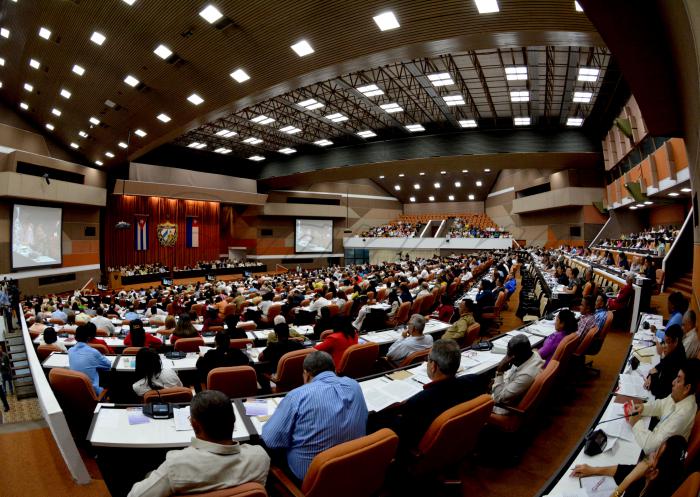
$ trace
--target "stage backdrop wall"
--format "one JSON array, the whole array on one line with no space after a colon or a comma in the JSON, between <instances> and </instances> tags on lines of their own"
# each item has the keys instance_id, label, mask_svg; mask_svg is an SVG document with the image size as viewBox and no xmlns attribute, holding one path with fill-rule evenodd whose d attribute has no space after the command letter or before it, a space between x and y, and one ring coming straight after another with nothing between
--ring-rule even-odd
<instances>
[{"instance_id":1,"label":"stage backdrop wall","mask_svg":"<svg viewBox=\"0 0 700 497\"><path fill-rule=\"evenodd\" d=\"M124 195L109 197L105 222L104 239L105 266L109 267L160 262L170 267L181 267L201 261L219 259L219 227L220 203L212 202ZM169 222L177 225L177 240L174 247L160 246L157 235L157 225ZM145 215L148 222L148 250L136 250L135 237L139 215ZM186 224L188 216L196 216L199 227L199 247L187 248ZM115 224L120 221L126 221L132 225L127 229L114 229Z\"/></svg>"}]
</instances>

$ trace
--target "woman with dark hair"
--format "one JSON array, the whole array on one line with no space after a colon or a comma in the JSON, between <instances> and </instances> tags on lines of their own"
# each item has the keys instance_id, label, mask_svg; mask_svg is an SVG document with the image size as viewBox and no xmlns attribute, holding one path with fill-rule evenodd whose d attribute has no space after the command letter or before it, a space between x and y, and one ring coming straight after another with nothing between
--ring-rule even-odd
<instances>
[{"instance_id":1,"label":"woman with dark hair","mask_svg":"<svg viewBox=\"0 0 700 497\"><path fill-rule=\"evenodd\" d=\"M619 465L603 467L595 467L584 464L575 466L570 476L579 478L598 475L613 477L618 486L612 495L616 496L633 497L670 497L682 483L685 475L685 461L687 445L682 435L675 435L670 437L654 452L635 466L631 465Z\"/></svg>"},{"instance_id":2,"label":"woman with dark hair","mask_svg":"<svg viewBox=\"0 0 700 497\"><path fill-rule=\"evenodd\" d=\"M137 380L132 386L135 393L140 396L151 390L158 390L171 387L182 386L182 382L174 370L167 368L163 369L160 357L158 353L148 348L143 348L138 351L136 358L135 371Z\"/></svg>"},{"instance_id":3,"label":"woman with dark hair","mask_svg":"<svg viewBox=\"0 0 700 497\"><path fill-rule=\"evenodd\" d=\"M219 313L216 307L208 307L206 310L205 316L203 324L202 332L206 332L210 330L208 329L213 326L218 327L224 327L224 321L219 318Z\"/></svg>"},{"instance_id":4,"label":"woman with dark hair","mask_svg":"<svg viewBox=\"0 0 700 497\"><path fill-rule=\"evenodd\" d=\"M178 321L174 330L171 336L170 340L173 345L177 340L181 338L192 338L200 336L192 323L191 315L187 313L182 313L179 317Z\"/></svg>"},{"instance_id":5,"label":"woman with dark hair","mask_svg":"<svg viewBox=\"0 0 700 497\"><path fill-rule=\"evenodd\" d=\"M412 303L413 301L413 297L410 292L408 286L405 282L400 285L400 299L401 303L408 302Z\"/></svg>"},{"instance_id":6,"label":"woman with dark hair","mask_svg":"<svg viewBox=\"0 0 700 497\"><path fill-rule=\"evenodd\" d=\"M247 338L245 330L237 327L240 320L240 315L230 314L224 318L225 329L230 339L243 339Z\"/></svg>"},{"instance_id":7,"label":"woman with dark hair","mask_svg":"<svg viewBox=\"0 0 700 497\"><path fill-rule=\"evenodd\" d=\"M88 334L88 338L87 343L90 344L99 344L104 345L107 349L109 354L113 354L114 352L112 348L102 339L96 337L97 328L93 322L89 322L82 325L85 326Z\"/></svg>"},{"instance_id":8,"label":"woman with dark hair","mask_svg":"<svg viewBox=\"0 0 700 497\"><path fill-rule=\"evenodd\" d=\"M237 348L230 348L230 338L226 333L220 332L215 335L215 342L216 348L206 352L206 354L198 359L196 365L201 380L206 383L208 373L213 369L219 367L225 367L249 365L250 361L247 355Z\"/></svg>"},{"instance_id":9,"label":"woman with dark hair","mask_svg":"<svg viewBox=\"0 0 700 497\"><path fill-rule=\"evenodd\" d=\"M451 323L454 315L455 309L452 300L452 298L445 293L441 297L441 302L436 310L437 314L437 319L443 322L447 323Z\"/></svg>"},{"instance_id":10,"label":"woman with dark hair","mask_svg":"<svg viewBox=\"0 0 700 497\"><path fill-rule=\"evenodd\" d=\"M560 342L569 334L577 332L578 327L578 323L573 312L568 309L561 309L557 315L555 321L555 332L546 338L542 346L538 351L541 358L545 360L544 368L553 356Z\"/></svg>"},{"instance_id":11,"label":"woman with dark hair","mask_svg":"<svg viewBox=\"0 0 700 497\"><path fill-rule=\"evenodd\" d=\"M67 348L63 342L58 341L57 334L53 327L46 327L43 331L43 340L44 344L56 346L58 348L63 352L67 352Z\"/></svg>"},{"instance_id":12,"label":"woman with dark hair","mask_svg":"<svg viewBox=\"0 0 700 497\"><path fill-rule=\"evenodd\" d=\"M160 348L163 344L160 339L150 334L145 332L142 321L140 320L134 320L129 323L130 330L124 341L124 346L143 347Z\"/></svg>"},{"instance_id":13,"label":"woman with dark hair","mask_svg":"<svg viewBox=\"0 0 700 497\"><path fill-rule=\"evenodd\" d=\"M394 287L389 293L388 298L388 303L391 307L387 313L387 319L393 319L401 304L399 296L398 288Z\"/></svg>"},{"instance_id":14,"label":"woman with dark hair","mask_svg":"<svg viewBox=\"0 0 700 497\"><path fill-rule=\"evenodd\" d=\"M343 354L348 347L358 343L358 335L356 331L353 327L349 319L337 315L334 319L334 324L333 328L335 331L326 336L323 341L315 345L316 350L328 352L332 357L337 369Z\"/></svg>"}]
</instances>

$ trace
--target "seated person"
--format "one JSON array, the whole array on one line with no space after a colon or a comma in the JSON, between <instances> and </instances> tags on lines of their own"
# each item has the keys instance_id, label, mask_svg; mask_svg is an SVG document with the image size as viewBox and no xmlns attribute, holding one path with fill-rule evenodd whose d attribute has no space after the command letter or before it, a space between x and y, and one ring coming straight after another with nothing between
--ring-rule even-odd
<instances>
[{"instance_id":1,"label":"seated person","mask_svg":"<svg viewBox=\"0 0 700 497\"><path fill-rule=\"evenodd\" d=\"M473 310L474 304L472 300L464 299L459 304L459 309L460 315L459 319L446 330L441 339L447 339L458 340L464 337L470 327L476 323L473 314Z\"/></svg>"},{"instance_id":2,"label":"seated person","mask_svg":"<svg viewBox=\"0 0 700 497\"><path fill-rule=\"evenodd\" d=\"M436 310L437 315L437 319L443 322L447 323L451 323L452 321L455 309L453 305L451 297L445 293L441 297L441 302L439 306ZM391 296L393 293L390 296L390 303L391 301ZM392 304L392 310L393 308L393 302Z\"/></svg>"},{"instance_id":3,"label":"seated person","mask_svg":"<svg viewBox=\"0 0 700 497\"><path fill-rule=\"evenodd\" d=\"M281 357L285 354L292 351L305 348L299 341L294 340L290 340L290 327L283 321L274 325L274 332L276 335L276 340L268 343L267 347L260 353L258 361L267 363L264 369L271 373L276 372L278 363Z\"/></svg>"},{"instance_id":4,"label":"seated person","mask_svg":"<svg viewBox=\"0 0 700 497\"><path fill-rule=\"evenodd\" d=\"M576 465L573 469L571 476L580 478L598 475L614 477L617 486L615 495L623 495L627 497L656 496L672 495L682 483L685 475L684 465L687 446L686 440L682 436L674 435L665 440L657 450L635 465L619 465L603 467L593 467L586 464Z\"/></svg>"},{"instance_id":5,"label":"seated person","mask_svg":"<svg viewBox=\"0 0 700 497\"><path fill-rule=\"evenodd\" d=\"M133 320L140 319L140 315L135 311L135 307L132 305L130 305L123 319L129 321Z\"/></svg>"},{"instance_id":6,"label":"seated person","mask_svg":"<svg viewBox=\"0 0 700 497\"><path fill-rule=\"evenodd\" d=\"M282 400L274 413L263 427L262 438L267 448L283 450L289 469L295 478L303 480L312 460L318 453L344 442L356 439L365 435L368 412L362 391L356 380L346 377L339 377L334 373L335 365L330 355L322 351L315 351L306 356L303 363L304 385L289 392Z\"/></svg>"},{"instance_id":7,"label":"seated person","mask_svg":"<svg viewBox=\"0 0 700 497\"><path fill-rule=\"evenodd\" d=\"M348 319L337 315L333 320L334 324L333 328L335 331L326 336L323 340L315 345L316 350L328 352L332 357L337 368L345 351L350 346L358 343L358 334Z\"/></svg>"},{"instance_id":8,"label":"seated person","mask_svg":"<svg viewBox=\"0 0 700 497\"><path fill-rule=\"evenodd\" d=\"M591 328L596 325L596 316L594 313L595 304L592 296L587 296L582 298L581 303L581 314L578 322L577 333L582 341L583 339Z\"/></svg>"},{"instance_id":9,"label":"seated person","mask_svg":"<svg viewBox=\"0 0 700 497\"><path fill-rule=\"evenodd\" d=\"M603 329L606 321L608 312L607 305L607 297L602 293L597 295L595 302L595 324L599 330Z\"/></svg>"},{"instance_id":10,"label":"seated person","mask_svg":"<svg viewBox=\"0 0 700 497\"><path fill-rule=\"evenodd\" d=\"M365 318L369 312L370 308L368 304L368 300L367 295L360 295L356 300L356 304L359 308L356 319L352 323L353 328L359 333L362 329L364 322Z\"/></svg>"},{"instance_id":11,"label":"seated person","mask_svg":"<svg viewBox=\"0 0 700 497\"><path fill-rule=\"evenodd\" d=\"M685 351L682 341L683 333L681 327L677 325L673 325L667 329L664 339L664 345L662 349L662 357L659 363L655 367L650 370L648 375L645 380L644 387L649 390L657 398L663 398L668 396L672 390L672 383L675 379L686 358Z\"/></svg>"},{"instance_id":12,"label":"seated person","mask_svg":"<svg viewBox=\"0 0 700 497\"><path fill-rule=\"evenodd\" d=\"M626 283L624 287L619 292L617 296L608 300L608 309L614 311L626 308L634 294L633 283L634 285L635 277L632 273L628 273L625 279Z\"/></svg>"},{"instance_id":13,"label":"seated person","mask_svg":"<svg viewBox=\"0 0 700 497\"><path fill-rule=\"evenodd\" d=\"M273 331L267 335L267 346L277 341L278 337L276 333L276 326L282 324L286 324L286 318L281 315L276 315L273 321L274 325L273 327ZM293 341L302 342L305 340L304 335L300 334L294 326L288 326L288 335Z\"/></svg>"},{"instance_id":14,"label":"seated person","mask_svg":"<svg viewBox=\"0 0 700 497\"><path fill-rule=\"evenodd\" d=\"M387 359L395 363L399 363L412 353L432 347L433 339L431 335L424 335L423 332L426 322L425 318L419 314L414 314L409 320L407 329L403 332L401 337L391 345L387 353Z\"/></svg>"},{"instance_id":15,"label":"seated person","mask_svg":"<svg viewBox=\"0 0 700 497\"><path fill-rule=\"evenodd\" d=\"M370 424L377 428L384 426L391 428L399 435L402 451L407 451L416 447L432 422L443 412L484 392L485 388L479 375L467 375L456 378L461 359L460 348L454 340L440 339L433 344L427 363L427 372L431 382L425 385L422 391L414 395L394 410L389 410L386 415L372 413Z\"/></svg>"},{"instance_id":16,"label":"seated person","mask_svg":"<svg viewBox=\"0 0 700 497\"><path fill-rule=\"evenodd\" d=\"M632 412L638 414L628 418L628 422L631 424L635 439L644 452L649 455L660 447L663 441L674 435L682 435L687 441L693 427L697 409L695 394L700 375L700 359L690 359L684 363L673 382L671 394L664 398L645 403L635 403ZM642 416L649 416L659 418L658 422L653 429L646 428L643 423L638 423Z\"/></svg>"},{"instance_id":17,"label":"seated person","mask_svg":"<svg viewBox=\"0 0 700 497\"><path fill-rule=\"evenodd\" d=\"M688 308L688 301L682 293L678 292L673 292L668 296L667 303L669 318L665 330L674 325L682 325L682 319L683 315ZM650 329L654 334L657 330L655 325L651 325Z\"/></svg>"},{"instance_id":18,"label":"seated person","mask_svg":"<svg viewBox=\"0 0 700 497\"><path fill-rule=\"evenodd\" d=\"M508 406L517 405L534 381L536 376L541 372L544 361L536 352L532 351L528 338L524 335L515 335L508 343L506 357L497 365L496 374L492 388L492 397L496 403ZM493 409L493 413L507 415L509 411L497 405Z\"/></svg>"},{"instance_id":19,"label":"seated person","mask_svg":"<svg viewBox=\"0 0 700 497\"><path fill-rule=\"evenodd\" d=\"M57 334L53 327L46 327L43 331L43 343L47 345L52 345L58 348L62 352L66 353L67 349L65 345L62 341L58 341Z\"/></svg>"},{"instance_id":20,"label":"seated person","mask_svg":"<svg viewBox=\"0 0 700 497\"><path fill-rule=\"evenodd\" d=\"M563 293L575 295L580 295L582 291L582 287L578 278L579 270L574 267L567 267L565 273L568 280L566 287L563 292Z\"/></svg>"},{"instance_id":21,"label":"seated person","mask_svg":"<svg viewBox=\"0 0 700 497\"><path fill-rule=\"evenodd\" d=\"M577 331L577 322L574 313L567 309L560 310L555 319L555 332L547 337L544 341L542 346L538 351L539 356L545 361L543 367L547 365L549 361L553 356L561 341L568 335Z\"/></svg>"},{"instance_id":22,"label":"seated person","mask_svg":"<svg viewBox=\"0 0 700 497\"><path fill-rule=\"evenodd\" d=\"M96 333L97 329L94 323L88 321L80 326L85 326L88 333L88 344L100 344L105 346L110 354L114 353L113 349L107 345L107 343L102 339L96 337Z\"/></svg>"},{"instance_id":23,"label":"seated person","mask_svg":"<svg viewBox=\"0 0 700 497\"><path fill-rule=\"evenodd\" d=\"M684 333L683 340L683 345L687 358L695 358L700 350L700 340L697 334L696 325L696 312L690 309L685 312L682 321L682 328Z\"/></svg>"},{"instance_id":24,"label":"seated person","mask_svg":"<svg viewBox=\"0 0 700 497\"><path fill-rule=\"evenodd\" d=\"M200 376L201 381L206 383L208 374L213 369L219 367L244 366L250 364L250 359L242 350L230 347L230 338L225 332L218 332L215 337L215 348L207 351L204 355L197 360L196 366Z\"/></svg>"},{"instance_id":25,"label":"seated person","mask_svg":"<svg viewBox=\"0 0 700 497\"><path fill-rule=\"evenodd\" d=\"M210 327L214 326L219 327L224 327L224 321L219 318L219 314L217 308L213 307L208 307L206 310L205 317L203 323L202 332L208 332Z\"/></svg>"},{"instance_id":26,"label":"seated person","mask_svg":"<svg viewBox=\"0 0 700 497\"><path fill-rule=\"evenodd\" d=\"M110 370L112 366L112 362L108 359L97 350L87 345L89 335L88 324L77 327L75 334L76 344L68 350L69 364L69 369L81 372L86 374L90 380L97 395L101 394L103 389L99 385L99 377L98 370Z\"/></svg>"},{"instance_id":27,"label":"seated person","mask_svg":"<svg viewBox=\"0 0 700 497\"><path fill-rule=\"evenodd\" d=\"M139 319L129 322L130 331L124 340L124 345L128 347L130 346L137 347L147 347L159 349L163 344L161 340L153 335L145 332L142 321Z\"/></svg>"},{"instance_id":28,"label":"seated person","mask_svg":"<svg viewBox=\"0 0 700 497\"><path fill-rule=\"evenodd\" d=\"M137 380L132 387L137 396L142 396L148 391L179 386L183 385L177 373L173 369L167 368L163 368L159 354L151 349L145 348L141 348L136 355L135 373Z\"/></svg>"},{"instance_id":29,"label":"seated person","mask_svg":"<svg viewBox=\"0 0 700 497\"><path fill-rule=\"evenodd\" d=\"M225 329L230 339L243 339L247 338L246 331L238 326L240 319L240 315L230 314L224 318Z\"/></svg>"},{"instance_id":30,"label":"seated person","mask_svg":"<svg viewBox=\"0 0 700 497\"><path fill-rule=\"evenodd\" d=\"M164 497L180 493L206 492L238 486L250 482L266 483L270 460L262 447L239 443L232 440L235 417L232 403L224 393L212 390L198 393L192 400L190 408L190 422L195 434L189 447L168 452L165 461L142 481L133 486L127 497Z\"/></svg>"},{"instance_id":31,"label":"seated person","mask_svg":"<svg viewBox=\"0 0 700 497\"><path fill-rule=\"evenodd\" d=\"M96 310L96 316L91 319L91 323L92 321L98 329L103 329L107 331L111 335L115 335L116 333L114 326L111 320L104 316L104 311L102 307L98 306Z\"/></svg>"},{"instance_id":32,"label":"seated person","mask_svg":"<svg viewBox=\"0 0 700 497\"><path fill-rule=\"evenodd\" d=\"M178 339L183 338L193 338L201 336L192 323L191 315L187 313L182 313L179 317L178 321L174 330L170 338L171 344L175 344Z\"/></svg>"}]
</instances>

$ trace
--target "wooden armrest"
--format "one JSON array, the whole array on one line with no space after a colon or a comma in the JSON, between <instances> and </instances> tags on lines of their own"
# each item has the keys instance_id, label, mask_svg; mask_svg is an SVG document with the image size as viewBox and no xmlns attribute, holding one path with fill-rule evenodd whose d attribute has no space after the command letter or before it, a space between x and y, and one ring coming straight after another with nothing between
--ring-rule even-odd
<instances>
[{"instance_id":1,"label":"wooden armrest","mask_svg":"<svg viewBox=\"0 0 700 497\"><path fill-rule=\"evenodd\" d=\"M287 491L291 496L296 497L305 497L304 495L284 472L279 468L271 464L269 471L269 475L273 477L282 485L283 489Z\"/></svg>"},{"instance_id":2,"label":"wooden armrest","mask_svg":"<svg viewBox=\"0 0 700 497\"><path fill-rule=\"evenodd\" d=\"M108 392L108 388L104 388L100 395L96 397L98 402L102 402L105 398Z\"/></svg>"}]
</instances>

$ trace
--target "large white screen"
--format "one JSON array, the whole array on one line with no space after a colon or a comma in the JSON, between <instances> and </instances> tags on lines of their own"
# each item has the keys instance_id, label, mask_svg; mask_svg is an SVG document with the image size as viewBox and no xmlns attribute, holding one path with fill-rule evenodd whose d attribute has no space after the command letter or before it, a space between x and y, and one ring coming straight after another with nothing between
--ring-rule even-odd
<instances>
[{"instance_id":1,"label":"large white screen","mask_svg":"<svg viewBox=\"0 0 700 497\"><path fill-rule=\"evenodd\" d=\"M328 253L332 252L333 246L333 220L318 220L296 219L295 246L296 253Z\"/></svg>"},{"instance_id":2,"label":"large white screen","mask_svg":"<svg viewBox=\"0 0 700 497\"><path fill-rule=\"evenodd\" d=\"M15 204L13 208L12 229L12 269L23 269L62 264L61 244L62 224L62 209Z\"/></svg>"}]
</instances>

